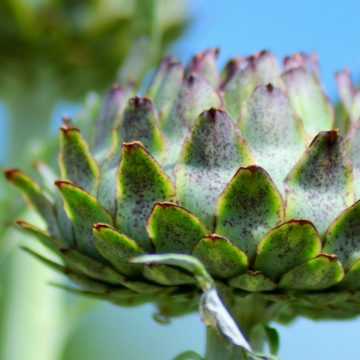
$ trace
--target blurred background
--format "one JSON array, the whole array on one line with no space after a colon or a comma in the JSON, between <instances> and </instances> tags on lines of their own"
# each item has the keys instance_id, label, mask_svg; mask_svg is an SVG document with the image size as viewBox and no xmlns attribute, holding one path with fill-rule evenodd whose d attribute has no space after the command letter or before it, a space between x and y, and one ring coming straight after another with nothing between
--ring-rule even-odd
<instances>
[{"instance_id":1,"label":"blurred background","mask_svg":"<svg viewBox=\"0 0 360 360\"><path fill-rule=\"evenodd\" d=\"M0 167L19 166L31 169L34 159L45 159L55 163L56 140L49 140L54 135L63 115L76 116L86 100L90 106L97 98L90 90L102 94L111 84L123 67L130 67L134 44L144 44L148 67L140 71L151 70L164 53L172 53L185 63L195 53L205 48L221 47L220 66L230 57L250 54L263 49L271 50L280 57L299 51L317 52L320 58L322 78L329 96L336 102L334 72L345 67L352 69L355 80L360 76L360 49L357 42L360 36L358 17L360 3L356 0L303 1L291 4L287 1L201 0L184 1L122 0L73 1L69 0L0 0ZM65 281L19 251L18 244L27 240L9 226L19 214L24 218L34 217L33 213L23 211L24 205L0 179L0 360L73 360L81 358L92 360L128 359L169 360L182 351L193 350L202 353L205 345L204 329L197 314L174 320L169 325L159 325L153 318L155 310L150 304L141 308L125 309L68 295L48 284ZM360 326L360 320L317 322L300 319L288 327L272 324L281 334L280 359L323 359L354 358L359 352L356 339ZM154 14L151 7L155 1L159 10Z\"/></svg>"}]
</instances>

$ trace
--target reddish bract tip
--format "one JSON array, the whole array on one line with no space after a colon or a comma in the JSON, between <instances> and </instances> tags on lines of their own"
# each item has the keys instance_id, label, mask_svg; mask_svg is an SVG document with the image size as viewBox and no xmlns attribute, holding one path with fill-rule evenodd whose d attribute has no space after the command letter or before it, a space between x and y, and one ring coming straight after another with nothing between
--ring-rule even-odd
<instances>
[{"instance_id":1,"label":"reddish bract tip","mask_svg":"<svg viewBox=\"0 0 360 360\"><path fill-rule=\"evenodd\" d=\"M319 254L316 258L324 257L331 261L335 261L339 258L334 254L320 253L322 254Z\"/></svg>"},{"instance_id":2,"label":"reddish bract tip","mask_svg":"<svg viewBox=\"0 0 360 360\"><path fill-rule=\"evenodd\" d=\"M140 141L131 141L133 142L123 143L122 146L124 152L129 152L134 151L140 149L146 150L145 149L143 145Z\"/></svg>"},{"instance_id":3,"label":"reddish bract tip","mask_svg":"<svg viewBox=\"0 0 360 360\"><path fill-rule=\"evenodd\" d=\"M243 168L251 172L252 173L256 173L263 170L262 168L256 165L251 165L249 166L245 168Z\"/></svg>"},{"instance_id":4,"label":"reddish bract tip","mask_svg":"<svg viewBox=\"0 0 360 360\"><path fill-rule=\"evenodd\" d=\"M80 133L80 129L71 125L71 124L64 122L60 129L63 134L67 136L74 132Z\"/></svg>"},{"instance_id":5,"label":"reddish bract tip","mask_svg":"<svg viewBox=\"0 0 360 360\"><path fill-rule=\"evenodd\" d=\"M29 225L26 221L22 220L17 220L15 223L19 226L23 228L28 227Z\"/></svg>"},{"instance_id":6,"label":"reddish bract tip","mask_svg":"<svg viewBox=\"0 0 360 360\"><path fill-rule=\"evenodd\" d=\"M103 223L98 223L93 225L93 229L97 231L101 231L103 229L111 229L111 226L107 224Z\"/></svg>"},{"instance_id":7,"label":"reddish bract tip","mask_svg":"<svg viewBox=\"0 0 360 360\"><path fill-rule=\"evenodd\" d=\"M264 56L269 54L269 51L265 49L264 49L259 52L259 56Z\"/></svg>"},{"instance_id":8,"label":"reddish bract tip","mask_svg":"<svg viewBox=\"0 0 360 360\"><path fill-rule=\"evenodd\" d=\"M274 88L273 84L269 83L266 85L266 88L269 93L272 93L274 89Z\"/></svg>"},{"instance_id":9,"label":"reddish bract tip","mask_svg":"<svg viewBox=\"0 0 360 360\"><path fill-rule=\"evenodd\" d=\"M186 83L190 86L194 85L195 81L196 83L196 78L197 78L195 74L193 73L191 73L186 79Z\"/></svg>"},{"instance_id":10,"label":"reddish bract tip","mask_svg":"<svg viewBox=\"0 0 360 360\"><path fill-rule=\"evenodd\" d=\"M154 207L165 208L170 208L177 207L177 205L173 203L169 202L159 202L157 203L156 203Z\"/></svg>"},{"instance_id":11,"label":"reddish bract tip","mask_svg":"<svg viewBox=\"0 0 360 360\"><path fill-rule=\"evenodd\" d=\"M203 112L200 116L203 116L207 118L212 121L216 121L218 119L219 115L223 115L225 113L224 110L217 108L210 108L210 109Z\"/></svg>"},{"instance_id":12,"label":"reddish bract tip","mask_svg":"<svg viewBox=\"0 0 360 360\"><path fill-rule=\"evenodd\" d=\"M4 175L6 179L10 181L14 179L20 174L22 173L21 170L14 168L10 169L8 169L4 171Z\"/></svg>"},{"instance_id":13,"label":"reddish bract tip","mask_svg":"<svg viewBox=\"0 0 360 360\"><path fill-rule=\"evenodd\" d=\"M301 219L293 219L286 222L289 224L294 224L302 226L307 225L311 225L313 228L314 226L310 221Z\"/></svg>"},{"instance_id":14,"label":"reddish bract tip","mask_svg":"<svg viewBox=\"0 0 360 360\"><path fill-rule=\"evenodd\" d=\"M214 234L210 234L206 236L206 240L207 239L211 241L214 242L222 240L224 240L224 238L218 235L213 233Z\"/></svg>"},{"instance_id":15,"label":"reddish bract tip","mask_svg":"<svg viewBox=\"0 0 360 360\"><path fill-rule=\"evenodd\" d=\"M151 107L151 100L147 97L142 97L136 96L130 99L129 100L129 105L135 108L136 109L147 108Z\"/></svg>"},{"instance_id":16,"label":"reddish bract tip","mask_svg":"<svg viewBox=\"0 0 360 360\"><path fill-rule=\"evenodd\" d=\"M73 186L73 183L69 182L71 181L63 180L56 180L54 183L54 185L61 189L61 188L71 185L69 186Z\"/></svg>"}]
</instances>

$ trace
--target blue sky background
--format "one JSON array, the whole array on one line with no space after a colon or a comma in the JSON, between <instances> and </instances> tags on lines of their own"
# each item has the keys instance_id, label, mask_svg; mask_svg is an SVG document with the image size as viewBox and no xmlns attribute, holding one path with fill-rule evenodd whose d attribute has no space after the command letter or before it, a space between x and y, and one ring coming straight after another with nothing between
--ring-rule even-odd
<instances>
[{"instance_id":1,"label":"blue sky background","mask_svg":"<svg viewBox=\"0 0 360 360\"><path fill-rule=\"evenodd\" d=\"M348 66L357 78L360 71L360 4L359 0L326 1L320 0L282 1L204 0L189 0L192 10L193 24L183 39L174 47L173 52L181 59L186 61L196 52L208 47L217 46L221 48L221 65L229 57L248 54L264 49L271 50L281 57L301 50L310 52L315 51L319 54L323 80L328 93L331 97L336 98L335 84L333 75L335 71ZM204 332L198 316L193 315L180 320L175 320L172 325L163 327L150 320L154 309L150 306L133 310L121 309L102 303L96 310L84 318L72 335L65 360L81 358L108 360L118 358L127 349L129 359L168 360L179 352L190 348L201 352L204 347ZM277 326L281 335L281 358L294 360L313 359L347 359L359 355L357 340L360 328L360 320L342 322L324 322L318 323L302 319L289 327ZM0 146L6 143L6 110L0 105ZM56 109L53 117L58 119L62 113L73 114L79 107L73 104L61 104ZM78 349L74 344L82 339L86 339L88 344L86 349ZM3 146L0 155L0 162L5 160Z\"/></svg>"}]
</instances>

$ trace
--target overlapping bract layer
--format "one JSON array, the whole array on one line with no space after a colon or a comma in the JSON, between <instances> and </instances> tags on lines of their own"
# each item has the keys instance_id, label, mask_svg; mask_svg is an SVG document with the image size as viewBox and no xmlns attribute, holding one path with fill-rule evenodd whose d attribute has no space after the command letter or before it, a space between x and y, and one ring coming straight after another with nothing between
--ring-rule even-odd
<instances>
[{"instance_id":1,"label":"overlapping bract layer","mask_svg":"<svg viewBox=\"0 0 360 360\"><path fill-rule=\"evenodd\" d=\"M104 102L104 108L96 126L95 139L86 141L77 128L68 123L61 129L60 171L62 180L54 182L59 191L46 190L18 170L9 170L6 175L16 186L20 187L48 224L48 233L23 222L18 223L24 230L34 234L63 260L64 265L51 264L57 269L67 274L86 289L113 292L125 291L126 297L134 301L135 295L177 290L182 286L194 286L194 279L187 273L171 266L146 266L130 263L129 258L146 253L173 253L192 254L201 260L215 278L231 287L250 292L263 292L277 289L311 291L336 287L343 290L360 290L360 181L356 148L360 142L358 116L355 110L357 98L346 74L338 75L340 90L347 113L348 126L335 129L339 121L319 82L316 58L301 54L285 59L283 69L272 54L264 51L254 56L232 60L220 74L216 66L217 50L208 50L194 57L186 70L174 59L168 58L163 61L144 97L135 96L133 88L113 87Z\"/></svg>"}]
</instances>

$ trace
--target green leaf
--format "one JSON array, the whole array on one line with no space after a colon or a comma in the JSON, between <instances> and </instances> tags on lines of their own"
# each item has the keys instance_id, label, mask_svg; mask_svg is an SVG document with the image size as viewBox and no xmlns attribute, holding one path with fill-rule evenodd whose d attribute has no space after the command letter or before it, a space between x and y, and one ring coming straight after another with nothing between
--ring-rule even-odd
<instances>
[{"instance_id":1,"label":"green leaf","mask_svg":"<svg viewBox=\"0 0 360 360\"><path fill-rule=\"evenodd\" d=\"M208 82L212 86L215 88L218 86L220 75L218 71L217 62L220 50L216 48L211 48L213 49L208 49L194 56L191 61L187 69L186 69L188 74L195 74L200 76Z\"/></svg>"},{"instance_id":2,"label":"green leaf","mask_svg":"<svg viewBox=\"0 0 360 360\"><path fill-rule=\"evenodd\" d=\"M344 278L340 285L342 289L343 288L344 288L352 290L360 290L360 259L357 259L357 260L353 262L350 268L347 273L346 273Z\"/></svg>"},{"instance_id":3,"label":"green leaf","mask_svg":"<svg viewBox=\"0 0 360 360\"><path fill-rule=\"evenodd\" d=\"M287 219L306 219L311 221L322 234L338 214L353 203L352 178L352 172L351 165L348 159L346 144L335 129L331 131L323 132L318 134L302 157L297 163L287 178L287 184L286 215Z\"/></svg>"},{"instance_id":4,"label":"green leaf","mask_svg":"<svg viewBox=\"0 0 360 360\"><path fill-rule=\"evenodd\" d=\"M221 110L211 109L201 114L197 122L192 131L191 138L184 145L181 165L177 167L176 178L177 197L181 205L188 209L198 216L209 228L213 228L216 203L219 196L240 165L249 163L251 159L249 152L246 145L239 137L230 118Z\"/></svg>"},{"instance_id":5,"label":"green leaf","mask_svg":"<svg viewBox=\"0 0 360 360\"><path fill-rule=\"evenodd\" d=\"M229 281L230 286L251 292L255 292L270 291L276 288L276 284L272 280L268 278L262 273L258 271L249 271L246 273L235 277Z\"/></svg>"},{"instance_id":6,"label":"green leaf","mask_svg":"<svg viewBox=\"0 0 360 360\"><path fill-rule=\"evenodd\" d=\"M226 239L215 234L213 234L205 237L196 245L193 251L193 255L199 259L205 266L211 275L217 278L226 279L245 272L248 266L248 260L245 254Z\"/></svg>"},{"instance_id":7,"label":"green leaf","mask_svg":"<svg viewBox=\"0 0 360 360\"><path fill-rule=\"evenodd\" d=\"M247 168L240 168L228 185L218 201L216 234L217 233L227 238L234 244L246 253L250 259L254 258L257 245L263 236L272 228L282 221L283 217L283 204L281 196L267 173L261 167L251 166Z\"/></svg>"},{"instance_id":8,"label":"green leaf","mask_svg":"<svg viewBox=\"0 0 360 360\"><path fill-rule=\"evenodd\" d=\"M65 125L61 128L60 141L60 149L59 164L61 171L61 176L66 179L83 188L89 192L93 192L96 190L99 174L99 169L97 164L90 152L88 145L82 137L78 128L70 127Z\"/></svg>"},{"instance_id":9,"label":"green leaf","mask_svg":"<svg viewBox=\"0 0 360 360\"><path fill-rule=\"evenodd\" d=\"M63 266L51 260L36 252L25 246L21 246L21 249L29 254L53 270L61 274L66 274L67 276L67 269Z\"/></svg>"},{"instance_id":10,"label":"green leaf","mask_svg":"<svg viewBox=\"0 0 360 360\"><path fill-rule=\"evenodd\" d=\"M105 282L116 285L124 285L125 278L120 274L107 265L88 256L74 249L63 249L61 251L63 259L67 266L76 273L79 273L93 279Z\"/></svg>"},{"instance_id":11,"label":"green leaf","mask_svg":"<svg viewBox=\"0 0 360 360\"><path fill-rule=\"evenodd\" d=\"M10 169L5 172L5 176L8 181L21 190L24 195L31 205L33 205L37 212L40 214L47 224L49 229L50 234L59 237L59 231L57 223L56 214L53 205L47 198L42 191L40 186L36 182L26 175L17 169Z\"/></svg>"},{"instance_id":12,"label":"green leaf","mask_svg":"<svg viewBox=\"0 0 360 360\"><path fill-rule=\"evenodd\" d=\"M360 200L353 205L342 212L336 220L329 227L325 235L325 242L323 251L327 253L336 254L339 259L346 270L352 267L353 263L360 258Z\"/></svg>"},{"instance_id":13,"label":"green leaf","mask_svg":"<svg viewBox=\"0 0 360 360\"><path fill-rule=\"evenodd\" d=\"M344 271L341 264L335 255L321 254L315 258L294 268L282 276L280 280L279 287L287 289L302 290L322 290L330 287L340 282L344 276Z\"/></svg>"},{"instance_id":14,"label":"green leaf","mask_svg":"<svg viewBox=\"0 0 360 360\"><path fill-rule=\"evenodd\" d=\"M317 256L321 250L321 240L317 231L310 222L302 220L291 220L271 230L262 240L258 246L255 264L255 269L259 270L274 281L278 280L280 276L287 272L296 266L301 264Z\"/></svg>"},{"instance_id":15,"label":"green leaf","mask_svg":"<svg viewBox=\"0 0 360 360\"><path fill-rule=\"evenodd\" d=\"M269 173L279 190L283 191L283 182L286 176L292 168L294 164L300 157L305 149L305 141L301 123L292 110L287 96L279 89L269 84L265 86L258 86L250 97L247 103L246 111L240 123L242 134L248 143L256 160L256 164L265 169Z\"/></svg>"},{"instance_id":16,"label":"green leaf","mask_svg":"<svg viewBox=\"0 0 360 360\"><path fill-rule=\"evenodd\" d=\"M191 284L195 284L195 279L189 274L186 273L170 266L164 265L153 264L145 266L144 271L144 276L151 281L152 281L161 285L170 286L175 286Z\"/></svg>"},{"instance_id":17,"label":"green leaf","mask_svg":"<svg viewBox=\"0 0 360 360\"><path fill-rule=\"evenodd\" d=\"M150 99L143 97L134 97L129 100L125 110L121 124L118 130L121 143L128 143L134 141L140 141L150 153L154 155L162 152L164 148L164 141L157 125L159 121L157 113Z\"/></svg>"},{"instance_id":18,"label":"green leaf","mask_svg":"<svg viewBox=\"0 0 360 360\"><path fill-rule=\"evenodd\" d=\"M146 223L153 207L156 202L170 200L175 194L174 186L158 164L145 149L140 142L123 143L122 159L120 165L118 176L117 199L117 210L116 223L121 232L131 237L145 250L151 250L151 244L146 229Z\"/></svg>"},{"instance_id":19,"label":"green leaf","mask_svg":"<svg viewBox=\"0 0 360 360\"><path fill-rule=\"evenodd\" d=\"M334 111L317 78L303 67L299 66L286 71L282 76L287 88L291 104L296 113L300 118L303 121L306 133L312 138L321 131L325 131L332 128L334 120Z\"/></svg>"},{"instance_id":20,"label":"green leaf","mask_svg":"<svg viewBox=\"0 0 360 360\"><path fill-rule=\"evenodd\" d=\"M147 91L147 95L152 99L159 114L160 122L162 125L169 116L180 90L183 79L184 71L182 64L172 57L166 57L162 62Z\"/></svg>"},{"instance_id":21,"label":"green leaf","mask_svg":"<svg viewBox=\"0 0 360 360\"><path fill-rule=\"evenodd\" d=\"M104 208L100 205L94 197L82 189L67 181L57 181L56 184L60 191L65 203L65 210L74 227L75 237L75 241L79 249L89 256L100 257L95 246L95 239L92 232L92 228L93 224L101 222L102 223L112 224L113 222L111 217Z\"/></svg>"},{"instance_id":22,"label":"green leaf","mask_svg":"<svg viewBox=\"0 0 360 360\"><path fill-rule=\"evenodd\" d=\"M95 244L96 248L100 254L114 266L114 268L123 274L129 276L135 276L140 275L142 271L142 267L129 263L129 259L135 256L143 254L143 250L138 246L136 242L125 235L118 232L110 226L106 224L97 223L93 227L93 233L95 237Z\"/></svg>"},{"instance_id":23,"label":"green leaf","mask_svg":"<svg viewBox=\"0 0 360 360\"><path fill-rule=\"evenodd\" d=\"M191 213L187 210L173 203L163 202L155 205L148 221L147 230L150 237L158 253L178 253L191 254L194 247L208 232L202 223Z\"/></svg>"},{"instance_id":24,"label":"green leaf","mask_svg":"<svg viewBox=\"0 0 360 360\"><path fill-rule=\"evenodd\" d=\"M64 243L56 239L46 232L33 225L26 222L27 221L18 220L16 223L21 230L25 233L30 235L38 239L41 244L42 244L51 251L57 254L59 254L59 248L60 250L63 246L64 248Z\"/></svg>"},{"instance_id":25,"label":"green leaf","mask_svg":"<svg viewBox=\"0 0 360 360\"><path fill-rule=\"evenodd\" d=\"M278 332L275 328L268 326L264 326L264 327L268 340L271 354L276 355L278 354L280 347L280 336Z\"/></svg>"}]
</instances>

